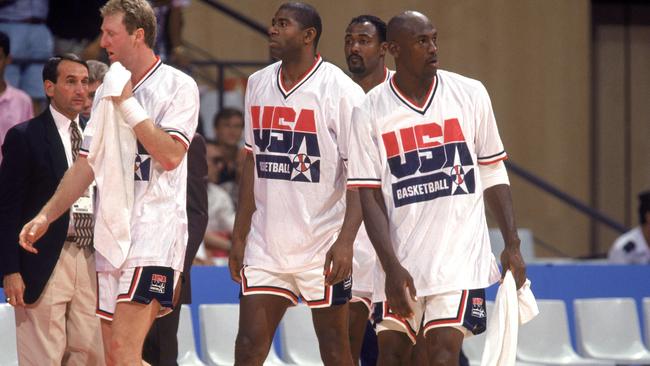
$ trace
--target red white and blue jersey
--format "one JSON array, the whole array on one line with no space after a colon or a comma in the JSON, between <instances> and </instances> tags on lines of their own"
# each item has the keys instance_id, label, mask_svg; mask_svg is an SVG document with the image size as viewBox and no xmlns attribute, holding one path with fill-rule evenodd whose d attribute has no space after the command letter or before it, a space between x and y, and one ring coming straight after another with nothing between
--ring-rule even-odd
<instances>
[{"instance_id":1,"label":"red white and blue jersey","mask_svg":"<svg viewBox=\"0 0 650 366\"><path fill-rule=\"evenodd\" d=\"M349 156L348 187L381 188L386 205L392 244L398 259L413 277L419 297L460 289L484 288L498 280L500 274L490 247L478 165L495 163L507 157L501 141L487 91L481 83L454 73L439 70L422 105L418 105L403 94L394 83L394 77L369 92L364 102L354 112ZM375 293L375 301L384 300L386 295ZM383 289L383 283L377 279L374 287Z\"/></svg>"},{"instance_id":2,"label":"red white and blue jersey","mask_svg":"<svg viewBox=\"0 0 650 366\"><path fill-rule=\"evenodd\" d=\"M245 147L254 154L255 166L254 191L256 208L247 241L244 263L280 273L305 271L324 264L326 252L336 239L343 223L345 208L345 194L347 147L353 106L364 98L363 90L339 69L318 56L310 70L291 88L283 86L281 62L275 63L249 76L245 99Z\"/></svg>"},{"instance_id":3,"label":"red white and blue jersey","mask_svg":"<svg viewBox=\"0 0 650 366\"><path fill-rule=\"evenodd\" d=\"M187 179L187 155L175 169L167 171L138 143L136 156L134 158L134 202L131 221L131 247L122 268L145 266L160 266L169 267L182 272L187 241L186 193ZM164 64L158 59L141 80L134 86L133 95L148 114L156 126L184 145L187 149L198 124L199 96L197 84L191 77L172 67ZM96 263L97 271L108 271L116 269L97 252ZM85 134L80 153L87 155L93 136ZM99 87L95 102L101 98L103 88Z\"/></svg>"},{"instance_id":4,"label":"red white and blue jersey","mask_svg":"<svg viewBox=\"0 0 650 366\"><path fill-rule=\"evenodd\" d=\"M381 268L374 268L381 265L378 264L376 253L365 229L363 222L360 227L354 243L353 266L353 280L352 287L354 294L359 293L371 294L373 292L374 280L376 276L375 271L377 270L381 271ZM395 72L384 67L385 73L385 77L382 83L378 84L378 86L388 81Z\"/></svg>"}]
</instances>

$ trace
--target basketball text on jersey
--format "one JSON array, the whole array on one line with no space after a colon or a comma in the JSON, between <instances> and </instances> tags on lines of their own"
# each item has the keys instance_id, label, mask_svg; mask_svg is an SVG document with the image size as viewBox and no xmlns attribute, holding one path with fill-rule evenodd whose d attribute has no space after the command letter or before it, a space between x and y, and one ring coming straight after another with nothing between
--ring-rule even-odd
<instances>
[{"instance_id":1,"label":"basketball text on jersey","mask_svg":"<svg viewBox=\"0 0 650 366\"><path fill-rule=\"evenodd\" d=\"M435 122L426 123L385 133L382 136L390 170L396 181L392 185L392 192L395 206L398 207L417 202L427 201L446 196L475 193L475 174L473 166L473 162L458 120L454 118L445 120L442 125Z\"/></svg>"},{"instance_id":2,"label":"basketball text on jersey","mask_svg":"<svg viewBox=\"0 0 650 366\"><path fill-rule=\"evenodd\" d=\"M254 142L260 151L255 157L257 173L260 178L317 183L320 181L320 156L314 109L296 109L284 106L251 106L251 115L254 138Z\"/></svg>"}]
</instances>

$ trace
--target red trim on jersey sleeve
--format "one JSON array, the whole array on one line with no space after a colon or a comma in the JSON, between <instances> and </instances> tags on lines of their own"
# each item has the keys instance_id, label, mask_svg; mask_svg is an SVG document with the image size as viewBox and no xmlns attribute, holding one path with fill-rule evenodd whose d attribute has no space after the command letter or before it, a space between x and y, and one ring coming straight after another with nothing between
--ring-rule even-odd
<instances>
[{"instance_id":1,"label":"red trim on jersey sleeve","mask_svg":"<svg viewBox=\"0 0 650 366\"><path fill-rule=\"evenodd\" d=\"M482 162L484 161L479 161L478 164L481 165L490 165L496 163L500 161L507 160L508 158L508 156L506 155L504 156L493 160Z\"/></svg>"},{"instance_id":2,"label":"red trim on jersey sleeve","mask_svg":"<svg viewBox=\"0 0 650 366\"><path fill-rule=\"evenodd\" d=\"M178 141L184 146L185 150L188 150L189 146L186 144L185 140L178 136L174 134L170 134L170 135L173 139Z\"/></svg>"}]
</instances>

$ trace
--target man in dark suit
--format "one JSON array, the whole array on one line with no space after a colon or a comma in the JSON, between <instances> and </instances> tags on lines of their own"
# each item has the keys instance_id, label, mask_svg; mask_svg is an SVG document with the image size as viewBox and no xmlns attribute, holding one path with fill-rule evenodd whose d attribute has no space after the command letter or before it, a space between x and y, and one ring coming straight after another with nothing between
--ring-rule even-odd
<instances>
[{"instance_id":1,"label":"man in dark suit","mask_svg":"<svg viewBox=\"0 0 650 366\"><path fill-rule=\"evenodd\" d=\"M145 340L143 351L143 360L155 366L177 365L178 351L177 333L178 329L181 304L191 304L191 291L190 274L192 262L199 248L205 233L208 219L207 178L206 142L201 135L195 134L188 149L187 199L186 203L188 222L188 241L186 249L179 304L175 306L173 312L166 316L155 320Z\"/></svg>"},{"instance_id":2,"label":"man in dark suit","mask_svg":"<svg viewBox=\"0 0 650 366\"><path fill-rule=\"evenodd\" d=\"M18 238L22 226L35 216L54 193L65 172L76 158L81 137L79 114L83 107L88 91L88 66L73 54L49 59L43 70L44 89L50 104L41 115L15 126L7 133L2 149L4 158L0 166L0 273L7 301L15 308L19 360L21 365L100 365L104 363L99 320L95 317L96 285L94 254L89 240L80 240L82 229L71 221L72 214L68 213L53 222L49 231L35 244L39 254L31 254L20 248ZM83 221L74 215L77 225Z\"/></svg>"}]
</instances>

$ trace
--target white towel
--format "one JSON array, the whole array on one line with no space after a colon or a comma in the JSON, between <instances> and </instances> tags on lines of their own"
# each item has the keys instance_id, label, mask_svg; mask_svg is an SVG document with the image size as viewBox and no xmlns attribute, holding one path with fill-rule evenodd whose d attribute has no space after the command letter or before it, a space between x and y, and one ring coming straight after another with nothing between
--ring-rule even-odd
<instances>
[{"instance_id":1,"label":"white towel","mask_svg":"<svg viewBox=\"0 0 650 366\"><path fill-rule=\"evenodd\" d=\"M486 341L481 363L482 366L515 366L518 332L518 326L532 320L539 312L534 296L530 288L531 281L527 279L524 285L518 291L512 273L508 270L497 292L494 311L491 312L486 337Z\"/></svg>"},{"instance_id":2,"label":"white towel","mask_svg":"<svg viewBox=\"0 0 650 366\"><path fill-rule=\"evenodd\" d=\"M95 213L94 242L95 249L115 267L119 268L126 258L131 244L130 225L134 196L134 161L137 150L136 137L131 128L124 122L120 113L116 109L111 97L119 96L132 74L118 62L114 62L104 77L100 99L92 113L88 126L91 130L87 134L92 136L88 157L88 161L93 170L98 189L99 201L99 206Z\"/></svg>"}]
</instances>

